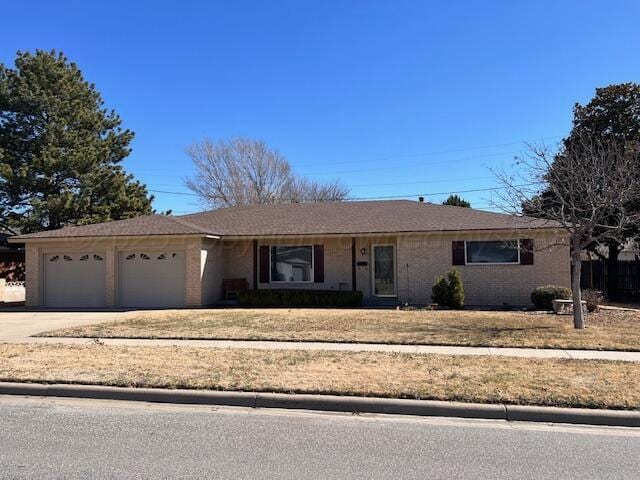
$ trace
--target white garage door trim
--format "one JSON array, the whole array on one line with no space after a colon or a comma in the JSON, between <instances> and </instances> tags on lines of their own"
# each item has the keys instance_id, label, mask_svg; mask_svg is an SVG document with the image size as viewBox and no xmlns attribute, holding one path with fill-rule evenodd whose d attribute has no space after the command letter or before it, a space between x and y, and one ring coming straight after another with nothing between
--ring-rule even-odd
<instances>
[{"instance_id":1,"label":"white garage door trim","mask_svg":"<svg viewBox=\"0 0 640 480\"><path fill-rule=\"evenodd\" d=\"M43 302L44 306L52 308L99 308L105 306L105 293L106 289L105 272L105 253L101 251L84 251L80 252L50 252L43 254L42 280Z\"/></svg>"},{"instance_id":2,"label":"white garage door trim","mask_svg":"<svg viewBox=\"0 0 640 480\"><path fill-rule=\"evenodd\" d=\"M176 249L142 249L118 251L118 301L121 306L127 308L164 308L181 307L185 306L186 290L186 256L184 250Z\"/></svg>"}]
</instances>

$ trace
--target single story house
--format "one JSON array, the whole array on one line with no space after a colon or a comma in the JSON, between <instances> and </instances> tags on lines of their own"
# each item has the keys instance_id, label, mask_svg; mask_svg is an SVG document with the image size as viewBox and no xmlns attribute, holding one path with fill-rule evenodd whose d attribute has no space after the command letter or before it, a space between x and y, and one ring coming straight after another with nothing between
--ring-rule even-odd
<instances>
[{"instance_id":1,"label":"single story house","mask_svg":"<svg viewBox=\"0 0 640 480\"><path fill-rule=\"evenodd\" d=\"M461 271L468 305L528 305L534 287L550 284L569 286L570 282L569 246L561 231L553 224L544 220L428 203L400 200L239 206L180 216L152 215L91 225L71 227L18 236L13 239L26 245L26 305L32 307L75 308L121 307L126 308L202 306L214 304L221 299L223 279L245 279L248 287L254 289L283 288L363 291L365 304L431 303L431 288L436 278L455 266Z\"/></svg>"}]
</instances>

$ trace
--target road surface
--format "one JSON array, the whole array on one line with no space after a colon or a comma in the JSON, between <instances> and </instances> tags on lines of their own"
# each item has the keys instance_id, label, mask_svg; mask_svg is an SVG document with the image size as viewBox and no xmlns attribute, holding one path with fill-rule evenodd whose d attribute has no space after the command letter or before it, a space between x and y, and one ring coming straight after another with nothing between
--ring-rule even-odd
<instances>
[{"instance_id":1,"label":"road surface","mask_svg":"<svg viewBox=\"0 0 640 480\"><path fill-rule=\"evenodd\" d=\"M192 406L156 405L131 402L31 398L0 396L0 478L49 478L82 479L125 478L306 479L571 479L640 479L640 429L565 426L454 419L372 416Z\"/></svg>"}]
</instances>

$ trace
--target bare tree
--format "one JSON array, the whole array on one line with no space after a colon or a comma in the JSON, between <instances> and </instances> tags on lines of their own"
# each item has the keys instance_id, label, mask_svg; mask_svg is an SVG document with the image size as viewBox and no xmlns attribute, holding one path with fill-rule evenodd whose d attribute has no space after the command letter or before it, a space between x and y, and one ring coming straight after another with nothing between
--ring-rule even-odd
<instances>
[{"instance_id":1,"label":"bare tree","mask_svg":"<svg viewBox=\"0 0 640 480\"><path fill-rule=\"evenodd\" d=\"M639 161L637 148L626 148L624 142L605 141L581 135L566 143L557 152L545 146L530 145L528 154L517 159L515 174L497 174L505 188L501 198L513 213L520 212L523 206L529 215L545 218L556 222L568 235L571 248L572 277L571 281L575 328L580 329L586 327L581 302L580 280L581 274L581 252L592 243L619 238L629 223L636 221L624 207L638 195Z\"/></svg>"},{"instance_id":2,"label":"bare tree","mask_svg":"<svg viewBox=\"0 0 640 480\"><path fill-rule=\"evenodd\" d=\"M338 181L334 181L323 183L301 177L297 177L291 182L289 196L290 201L299 203L310 202L331 202L342 201L346 199L349 193L348 189Z\"/></svg>"},{"instance_id":3,"label":"bare tree","mask_svg":"<svg viewBox=\"0 0 640 480\"><path fill-rule=\"evenodd\" d=\"M207 138L188 147L186 151L196 167L196 175L185 180L185 185L197 194L204 203L214 208L242 205L299 202L341 201L346 199L349 191L337 181L326 183L322 183L297 176L293 173L289 163L280 153L268 147L264 142L240 137L215 142Z\"/></svg>"}]
</instances>

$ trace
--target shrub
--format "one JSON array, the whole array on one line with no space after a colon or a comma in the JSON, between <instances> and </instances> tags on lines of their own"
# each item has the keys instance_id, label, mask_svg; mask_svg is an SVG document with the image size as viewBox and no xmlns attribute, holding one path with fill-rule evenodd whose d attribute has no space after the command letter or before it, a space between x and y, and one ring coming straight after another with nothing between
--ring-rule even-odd
<instances>
[{"instance_id":1,"label":"shrub","mask_svg":"<svg viewBox=\"0 0 640 480\"><path fill-rule=\"evenodd\" d=\"M441 306L445 306L448 302L448 284L446 279L442 275L436 279L436 281L432 287L432 298L434 302Z\"/></svg>"},{"instance_id":2,"label":"shrub","mask_svg":"<svg viewBox=\"0 0 640 480\"><path fill-rule=\"evenodd\" d=\"M241 306L252 307L277 307L281 306L294 307L356 307L362 305L363 295L361 291L346 291L324 290L300 289L264 289L260 290L246 290L238 293L238 301Z\"/></svg>"},{"instance_id":3,"label":"shrub","mask_svg":"<svg viewBox=\"0 0 640 480\"><path fill-rule=\"evenodd\" d=\"M443 276L438 277L432 288L432 298L434 302L444 307L454 309L461 309L464 305L464 291L461 274L457 269L452 269Z\"/></svg>"},{"instance_id":4,"label":"shrub","mask_svg":"<svg viewBox=\"0 0 640 480\"><path fill-rule=\"evenodd\" d=\"M531 295L531 301L537 309L552 310L552 301L556 299L562 299L567 300L572 298L572 294L571 289L565 287L550 285L537 287Z\"/></svg>"},{"instance_id":5,"label":"shrub","mask_svg":"<svg viewBox=\"0 0 640 480\"><path fill-rule=\"evenodd\" d=\"M590 289L582 291L582 298L586 303L586 307L588 312L592 313L597 311L600 304L604 303L605 299L603 294L601 291Z\"/></svg>"}]
</instances>

